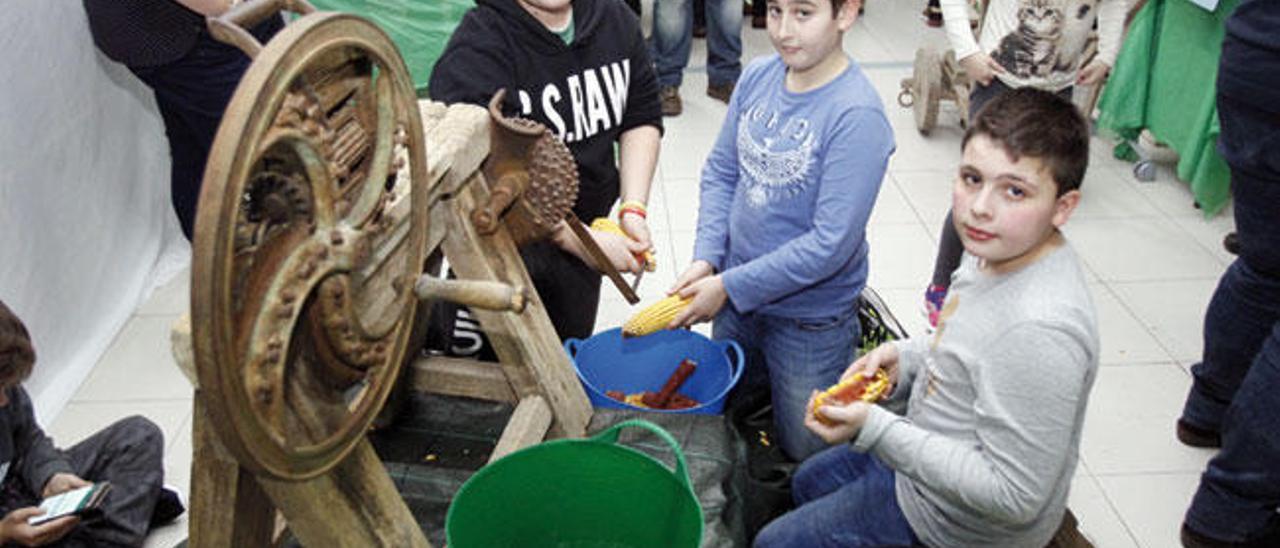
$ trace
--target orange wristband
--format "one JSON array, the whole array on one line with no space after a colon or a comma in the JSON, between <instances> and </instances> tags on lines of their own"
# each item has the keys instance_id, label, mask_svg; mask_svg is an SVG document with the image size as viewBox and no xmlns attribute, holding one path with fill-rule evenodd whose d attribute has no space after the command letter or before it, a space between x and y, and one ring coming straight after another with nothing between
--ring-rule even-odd
<instances>
[{"instance_id":1,"label":"orange wristband","mask_svg":"<svg viewBox=\"0 0 1280 548\"><path fill-rule=\"evenodd\" d=\"M637 215L642 218L647 219L647 207L642 202L631 200L625 201L621 204L618 215L619 221L627 213L632 213Z\"/></svg>"},{"instance_id":2,"label":"orange wristband","mask_svg":"<svg viewBox=\"0 0 1280 548\"><path fill-rule=\"evenodd\" d=\"M628 213L634 214L642 218L647 219L647 213L643 210L632 207L625 207L620 210L618 215L620 221L624 215Z\"/></svg>"}]
</instances>

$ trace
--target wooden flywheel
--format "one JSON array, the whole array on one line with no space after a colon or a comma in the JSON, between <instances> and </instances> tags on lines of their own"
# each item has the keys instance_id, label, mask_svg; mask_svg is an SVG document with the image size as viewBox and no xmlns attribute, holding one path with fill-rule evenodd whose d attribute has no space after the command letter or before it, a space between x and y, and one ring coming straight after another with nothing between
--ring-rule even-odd
<instances>
[{"instance_id":1,"label":"wooden flywheel","mask_svg":"<svg viewBox=\"0 0 1280 548\"><path fill-rule=\"evenodd\" d=\"M200 385L217 391L218 397L208 399L208 410L228 450L255 474L294 480L318 476L339 462L363 436L388 394L404 356L417 302L412 273L421 272L429 229L424 138L412 82L400 55L383 31L362 18L340 13L310 13L291 23L265 46L260 46L239 27L210 21L212 29L249 52L260 48L228 107L211 153L199 206L193 258L192 316L207 325L196 326L194 344ZM304 13L312 10L304 4L286 2ZM263 5L278 10L280 1Z\"/></svg>"}]
</instances>

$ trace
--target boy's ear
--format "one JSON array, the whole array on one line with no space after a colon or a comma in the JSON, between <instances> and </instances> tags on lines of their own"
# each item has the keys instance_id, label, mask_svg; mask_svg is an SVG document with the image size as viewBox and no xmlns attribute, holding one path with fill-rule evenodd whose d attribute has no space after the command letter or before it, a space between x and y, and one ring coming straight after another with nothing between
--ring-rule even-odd
<instances>
[{"instance_id":1,"label":"boy's ear","mask_svg":"<svg viewBox=\"0 0 1280 548\"><path fill-rule=\"evenodd\" d=\"M1059 228L1066 223L1080 202L1081 194L1078 189L1074 189L1056 198L1052 220L1053 225L1057 228Z\"/></svg>"},{"instance_id":2,"label":"boy's ear","mask_svg":"<svg viewBox=\"0 0 1280 548\"><path fill-rule=\"evenodd\" d=\"M863 0L845 0L841 5L840 9L835 15L838 27L841 32L847 32L852 26L857 18L859 10Z\"/></svg>"}]
</instances>

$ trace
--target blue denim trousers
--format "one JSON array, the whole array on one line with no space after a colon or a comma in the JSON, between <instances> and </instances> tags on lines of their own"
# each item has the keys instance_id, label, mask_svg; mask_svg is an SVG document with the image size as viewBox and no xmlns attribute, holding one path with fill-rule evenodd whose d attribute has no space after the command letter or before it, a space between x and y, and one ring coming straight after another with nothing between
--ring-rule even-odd
<instances>
[{"instance_id":1,"label":"blue denim trousers","mask_svg":"<svg viewBox=\"0 0 1280 548\"><path fill-rule=\"evenodd\" d=\"M827 318L801 320L757 313L741 314L727 304L716 317L713 326L713 338L730 339L740 343L745 353L745 369L736 391L746 392L768 386L771 394L774 422L781 447L788 457L800 461L826 447L826 443L807 429L803 423L807 403L813 390L822 390L835 383L854 358L860 333L855 307L840 315Z\"/></svg>"},{"instance_id":2,"label":"blue denim trousers","mask_svg":"<svg viewBox=\"0 0 1280 548\"><path fill-rule=\"evenodd\" d=\"M692 38L693 12L692 0L655 0L653 13L654 27L650 42L651 56L654 60L659 87L679 87L682 82L683 72L689 62ZM743 14L740 0L706 0L707 32L707 71L709 84L722 85L736 82L741 72L742 41L741 34Z\"/></svg>"},{"instance_id":3,"label":"blue denim trousers","mask_svg":"<svg viewBox=\"0 0 1280 548\"><path fill-rule=\"evenodd\" d=\"M754 547L841 547L848 548L865 547L910 546L919 543L897 502L895 487L895 473L871 455L854 452L848 445L840 444L812 457L800 466L793 480L793 497L797 507L767 525L754 540Z\"/></svg>"},{"instance_id":4,"label":"blue denim trousers","mask_svg":"<svg viewBox=\"0 0 1280 548\"><path fill-rule=\"evenodd\" d=\"M1266 112L1219 94L1218 104L1221 129L1219 148L1231 169L1236 228L1241 247L1238 257L1223 275L1205 314L1203 360L1191 368L1194 379L1181 419L1195 426L1221 432L1222 450L1208 465L1186 518L1195 531L1224 540L1240 541L1261 532L1268 520L1276 519L1275 509L1280 502L1280 381L1280 113Z\"/></svg>"}]
</instances>

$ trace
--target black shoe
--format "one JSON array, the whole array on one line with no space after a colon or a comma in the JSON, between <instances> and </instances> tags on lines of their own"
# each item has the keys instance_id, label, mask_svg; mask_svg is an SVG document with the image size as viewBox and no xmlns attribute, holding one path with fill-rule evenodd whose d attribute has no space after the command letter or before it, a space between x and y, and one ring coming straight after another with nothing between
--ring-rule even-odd
<instances>
[{"instance_id":1,"label":"black shoe","mask_svg":"<svg viewBox=\"0 0 1280 548\"><path fill-rule=\"evenodd\" d=\"M1240 250L1240 244L1237 232L1233 231L1225 236L1222 243L1223 246L1226 251L1234 255L1238 255Z\"/></svg>"},{"instance_id":2,"label":"black shoe","mask_svg":"<svg viewBox=\"0 0 1280 548\"><path fill-rule=\"evenodd\" d=\"M1181 419L1178 419L1176 427L1176 434L1178 439L1184 444L1192 447L1203 448L1221 448L1221 437L1219 432L1211 429L1203 428L1192 425Z\"/></svg>"},{"instance_id":3,"label":"black shoe","mask_svg":"<svg viewBox=\"0 0 1280 548\"><path fill-rule=\"evenodd\" d=\"M175 489L167 486L162 488L153 510L150 520L150 526L154 527L171 523L185 512L185 508L180 493Z\"/></svg>"}]
</instances>

